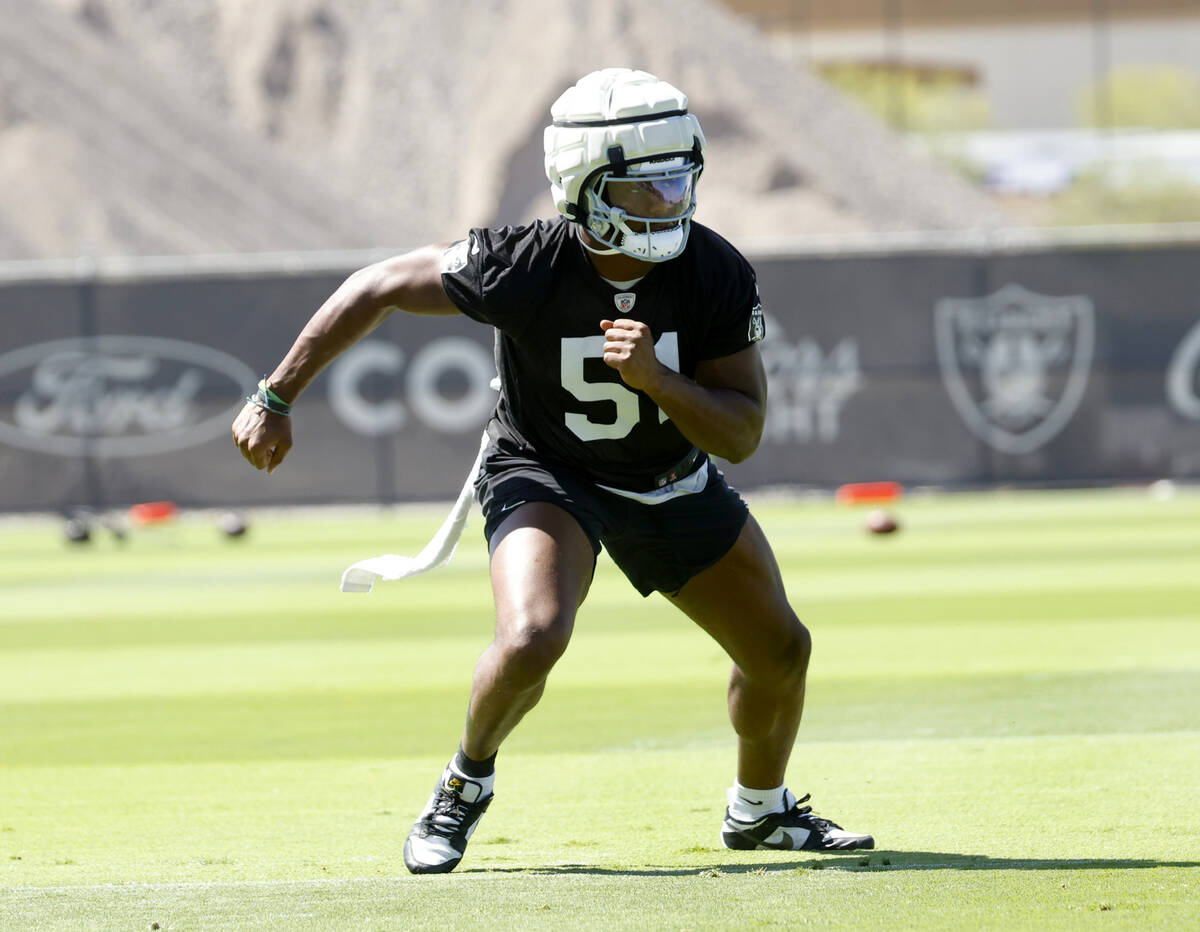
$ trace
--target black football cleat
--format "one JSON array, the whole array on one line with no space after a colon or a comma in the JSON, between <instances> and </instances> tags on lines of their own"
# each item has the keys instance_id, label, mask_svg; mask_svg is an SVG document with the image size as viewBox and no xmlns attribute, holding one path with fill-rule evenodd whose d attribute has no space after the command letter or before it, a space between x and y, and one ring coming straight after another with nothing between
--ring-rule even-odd
<instances>
[{"instance_id":1,"label":"black football cleat","mask_svg":"<svg viewBox=\"0 0 1200 932\"><path fill-rule=\"evenodd\" d=\"M494 797L493 793L481 799L482 785L472 780L458 775L446 768L427 805L414 825L404 846L404 862L412 873L444 873L452 871L462 859L466 846L480 819Z\"/></svg>"},{"instance_id":2,"label":"black football cleat","mask_svg":"<svg viewBox=\"0 0 1200 932\"><path fill-rule=\"evenodd\" d=\"M789 809L781 813L772 813L752 822L744 822L732 817L727 808L721 835L723 846L736 850L780 850L843 851L874 848L874 839L870 835L848 832L833 822L812 814L811 806L801 806L811 797L806 794ZM795 799L789 791L788 797Z\"/></svg>"}]
</instances>

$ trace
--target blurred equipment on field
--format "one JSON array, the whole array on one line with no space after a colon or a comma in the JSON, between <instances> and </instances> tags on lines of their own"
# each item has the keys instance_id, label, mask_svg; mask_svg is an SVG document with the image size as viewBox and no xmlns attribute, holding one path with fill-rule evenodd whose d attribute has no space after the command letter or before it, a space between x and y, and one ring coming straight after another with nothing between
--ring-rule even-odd
<instances>
[{"instance_id":1,"label":"blurred equipment on field","mask_svg":"<svg viewBox=\"0 0 1200 932\"><path fill-rule=\"evenodd\" d=\"M865 528L873 534L884 535L893 533L899 530L900 525L896 518L888 511L884 509L874 509L867 514L865 521Z\"/></svg>"},{"instance_id":2,"label":"blurred equipment on field","mask_svg":"<svg viewBox=\"0 0 1200 932\"><path fill-rule=\"evenodd\" d=\"M836 489L835 499L838 504L851 506L892 504L900 500L903 494L903 488L900 483L893 481L869 481L843 484ZM891 534L899 530L899 522L889 510L875 506L865 517L864 526L870 533L880 535Z\"/></svg>"},{"instance_id":3,"label":"blurred equipment on field","mask_svg":"<svg viewBox=\"0 0 1200 932\"><path fill-rule=\"evenodd\" d=\"M128 510L128 519L131 530L152 534L161 543L175 543L175 538L173 529L180 510L175 502L167 500L135 503Z\"/></svg>"},{"instance_id":4,"label":"blurred equipment on field","mask_svg":"<svg viewBox=\"0 0 1200 932\"><path fill-rule=\"evenodd\" d=\"M63 526L63 537L72 544L82 544L89 543L91 539L91 529L89 520L83 515L75 515L67 519Z\"/></svg>"},{"instance_id":5,"label":"blurred equipment on field","mask_svg":"<svg viewBox=\"0 0 1200 932\"><path fill-rule=\"evenodd\" d=\"M178 506L172 501L157 501L134 504L129 509L129 520L135 526L151 526L168 524L174 521L178 514Z\"/></svg>"},{"instance_id":6,"label":"blurred equipment on field","mask_svg":"<svg viewBox=\"0 0 1200 932\"><path fill-rule=\"evenodd\" d=\"M249 528L244 516L234 511L226 511L221 514L218 520L218 526L221 532L228 538L240 538L244 536Z\"/></svg>"},{"instance_id":7,"label":"blurred equipment on field","mask_svg":"<svg viewBox=\"0 0 1200 932\"><path fill-rule=\"evenodd\" d=\"M100 521L118 543L123 543L126 541L129 529L126 523L120 515L110 513L101 517Z\"/></svg>"},{"instance_id":8,"label":"blurred equipment on field","mask_svg":"<svg viewBox=\"0 0 1200 932\"><path fill-rule=\"evenodd\" d=\"M110 513L98 515L88 509L73 511L65 520L62 530L64 538L69 542L75 544L91 543L93 530L107 530L117 543L125 543L128 530L124 520L118 515Z\"/></svg>"},{"instance_id":9,"label":"blurred equipment on field","mask_svg":"<svg viewBox=\"0 0 1200 932\"><path fill-rule=\"evenodd\" d=\"M1177 491L1177 487L1174 481L1170 479L1160 479L1150 484L1149 491L1152 497L1158 501L1168 501L1176 497Z\"/></svg>"},{"instance_id":10,"label":"blurred equipment on field","mask_svg":"<svg viewBox=\"0 0 1200 932\"><path fill-rule=\"evenodd\" d=\"M842 484L836 491L836 501L840 504L850 505L888 503L898 501L904 492L900 483L892 481L873 481Z\"/></svg>"}]
</instances>

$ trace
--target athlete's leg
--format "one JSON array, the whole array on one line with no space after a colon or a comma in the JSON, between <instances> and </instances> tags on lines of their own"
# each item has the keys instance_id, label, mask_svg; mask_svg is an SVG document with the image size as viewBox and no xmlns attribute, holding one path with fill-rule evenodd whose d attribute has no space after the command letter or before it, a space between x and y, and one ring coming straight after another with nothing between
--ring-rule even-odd
<instances>
[{"instance_id":1,"label":"athlete's leg","mask_svg":"<svg viewBox=\"0 0 1200 932\"><path fill-rule=\"evenodd\" d=\"M671 600L723 647L734 663L728 690L729 715L738 737L738 782L747 787L768 788L781 786L802 714L806 676L811 649L811 637L788 603L778 565L759 523L750 515L732 549L715 564L688 581Z\"/></svg>"},{"instance_id":2,"label":"athlete's leg","mask_svg":"<svg viewBox=\"0 0 1200 932\"><path fill-rule=\"evenodd\" d=\"M548 673L568 644L577 608L586 594L595 565L592 544L574 517L558 506L542 502L531 502L517 506L491 534L491 574L496 607L496 636L477 662L460 753L448 765L404 844L404 860L413 873L443 873L454 869L461 861L470 838L493 798L494 772L492 758L506 736L539 699Z\"/></svg>"},{"instance_id":3,"label":"athlete's leg","mask_svg":"<svg viewBox=\"0 0 1200 932\"><path fill-rule=\"evenodd\" d=\"M495 753L503 740L540 698L549 672L568 645L577 609L586 595L594 571L595 555L590 541L574 517L560 507L544 502L532 502L521 505L498 526L491 539L491 577L496 609L495 638L481 656L475 670L462 748L467 757L481 762Z\"/></svg>"}]
</instances>

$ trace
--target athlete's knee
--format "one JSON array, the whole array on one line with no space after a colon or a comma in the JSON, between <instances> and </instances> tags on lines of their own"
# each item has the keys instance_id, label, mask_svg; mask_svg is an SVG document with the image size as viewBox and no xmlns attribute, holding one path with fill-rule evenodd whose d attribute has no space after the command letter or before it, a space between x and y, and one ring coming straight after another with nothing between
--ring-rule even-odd
<instances>
[{"instance_id":1,"label":"athlete's knee","mask_svg":"<svg viewBox=\"0 0 1200 932\"><path fill-rule=\"evenodd\" d=\"M791 628L791 635L786 644L784 651L784 661L787 679L798 681L802 685L806 677L812 653L812 640L810 630L798 619L793 616L793 624Z\"/></svg>"},{"instance_id":2,"label":"athlete's knee","mask_svg":"<svg viewBox=\"0 0 1200 932\"><path fill-rule=\"evenodd\" d=\"M570 639L573 621L571 616L556 612L526 611L512 614L497 627L496 643L507 667L531 676L545 676L565 652Z\"/></svg>"},{"instance_id":3,"label":"athlete's knee","mask_svg":"<svg viewBox=\"0 0 1200 932\"><path fill-rule=\"evenodd\" d=\"M776 691L798 691L803 689L812 652L812 641L809 629L792 613L783 636L771 639L767 648L755 656L752 661L739 664L741 677L753 681Z\"/></svg>"},{"instance_id":4,"label":"athlete's knee","mask_svg":"<svg viewBox=\"0 0 1200 932\"><path fill-rule=\"evenodd\" d=\"M809 672L809 662L812 658L812 634L802 621L793 615L792 636L788 651L788 664L794 674L798 674L803 678L805 674Z\"/></svg>"}]
</instances>

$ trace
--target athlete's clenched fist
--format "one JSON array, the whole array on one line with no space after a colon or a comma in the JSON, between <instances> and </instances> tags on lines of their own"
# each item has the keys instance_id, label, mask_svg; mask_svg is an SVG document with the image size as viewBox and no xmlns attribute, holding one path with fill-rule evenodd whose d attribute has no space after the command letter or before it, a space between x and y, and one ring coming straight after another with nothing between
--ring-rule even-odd
<instances>
[{"instance_id":1,"label":"athlete's clenched fist","mask_svg":"<svg viewBox=\"0 0 1200 932\"><path fill-rule=\"evenodd\" d=\"M232 424L233 437L244 458L258 469L265 469L270 474L280 464L292 446L292 436L290 418L269 412L255 405L247 403Z\"/></svg>"},{"instance_id":2,"label":"athlete's clenched fist","mask_svg":"<svg viewBox=\"0 0 1200 932\"><path fill-rule=\"evenodd\" d=\"M628 319L602 320L599 324L605 335L603 359L605 363L619 372L625 384L634 389L645 390L661 377L664 368L657 358L654 345L654 338L649 326L644 323Z\"/></svg>"}]
</instances>

